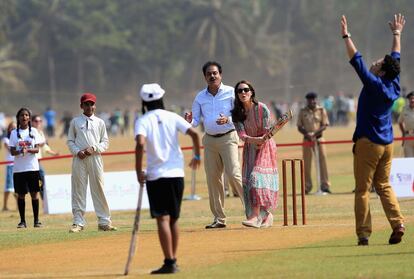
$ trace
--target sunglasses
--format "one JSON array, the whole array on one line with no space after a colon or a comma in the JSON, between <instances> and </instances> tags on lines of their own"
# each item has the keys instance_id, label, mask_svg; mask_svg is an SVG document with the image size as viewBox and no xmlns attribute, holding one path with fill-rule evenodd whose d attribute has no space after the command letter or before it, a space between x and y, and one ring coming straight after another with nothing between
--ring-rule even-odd
<instances>
[{"instance_id":1,"label":"sunglasses","mask_svg":"<svg viewBox=\"0 0 414 279\"><path fill-rule=\"evenodd\" d=\"M247 93L251 91L251 89L247 87L248 88L240 88L235 91L239 94L243 93Z\"/></svg>"}]
</instances>

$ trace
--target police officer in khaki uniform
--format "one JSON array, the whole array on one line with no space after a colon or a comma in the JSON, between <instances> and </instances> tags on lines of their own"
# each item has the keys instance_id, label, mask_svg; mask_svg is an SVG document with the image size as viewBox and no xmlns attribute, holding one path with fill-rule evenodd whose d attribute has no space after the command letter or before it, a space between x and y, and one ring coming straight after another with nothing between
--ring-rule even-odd
<instances>
[{"instance_id":1,"label":"police officer in khaki uniform","mask_svg":"<svg viewBox=\"0 0 414 279\"><path fill-rule=\"evenodd\" d=\"M326 129L329 124L329 122L326 110L322 107L317 105L317 94L313 92L306 93L307 106L300 110L298 117L297 125L299 132L303 134L304 136L303 156L305 168L305 190L307 195L312 189L311 168L312 154L315 150L315 147L318 148L319 154L319 167L321 183L321 191L327 193L331 193L330 188L330 183L328 177L326 158L326 150L325 145L319 143L325 141L322 137L322 132ZM317 146L312 146L311 142L315 142Z\"/></svg>"},{"instance_id":2,"label":"police officer in khaki uniform","mask_svg":"<svg viewBox=\"0 0 414 279\"><path fill-rule=\"evenodd\" d=\"M408 103L408 104L403 110L399 117L398 121L401 132L404 138L405 137L414 137L414 90L407 95ZM404 153L405 157L414 157L414 140L406 140L408 141L403 141L403 145Z\"/></svg>"}]
</instances>

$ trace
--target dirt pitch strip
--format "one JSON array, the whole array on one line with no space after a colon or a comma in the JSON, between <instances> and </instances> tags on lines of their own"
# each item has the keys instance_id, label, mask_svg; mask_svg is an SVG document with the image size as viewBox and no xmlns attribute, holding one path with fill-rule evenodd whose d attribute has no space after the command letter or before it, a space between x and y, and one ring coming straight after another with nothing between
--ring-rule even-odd
<instances>
[{"instance_id":1,"label":"dirt pitch strip","mask_svg":"<svg viewBox=\"0 0 414 279\"><path fill-rule=\"evenodd\" d=\"M77 278L81 277L94 278L132 278L148 274L151 270L159 267L163 259L156 231L139 232L138 247L130 269L130 275L126 277L122 275L126 261L130 238L130 233L114 235L107 234L96 238L49 244L32 245L0 251L0 278ZM192 268L212 266L219 263L236 261L248 257L284 248L303 246L311 243L353 235L354 229L352 222L342 224L318 224L303 226L293 226L285 227L278 225L268 229L255 229L245 228L237 224L233 224L224 229L211 231L200 228L182 230L179 248L179 256L180 274L191 274ZM382 222L381 227L386 228L387 224Z\"/></svg>"}]
</instances>

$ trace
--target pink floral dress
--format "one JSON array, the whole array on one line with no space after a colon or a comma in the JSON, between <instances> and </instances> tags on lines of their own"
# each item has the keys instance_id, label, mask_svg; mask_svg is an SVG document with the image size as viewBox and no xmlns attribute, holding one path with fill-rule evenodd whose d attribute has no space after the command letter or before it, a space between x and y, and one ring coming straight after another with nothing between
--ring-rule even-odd
<instances>
[{"instance_id":1,"label":"pink floral dress","mask_svg":"<svg viewBox=\"0 0 414 279\"><path fill-rule=\"evenodd\" d=\"M251 216L252 206L260 206L260 218L265 219L272 208L274 210L277 206L279 183L276 152L277 150L274 140L271 138L260 146L250 143L245 142L243 150L242 179L244 194L244 198L247 216ZM265 104L260 103L252 108L247 114L246 120L242 123L235 123L236 129L241 140L245 141L246 136L256 137L264 135L269 128L271 123L270 112Z\"/></svg>"}]
</instances>

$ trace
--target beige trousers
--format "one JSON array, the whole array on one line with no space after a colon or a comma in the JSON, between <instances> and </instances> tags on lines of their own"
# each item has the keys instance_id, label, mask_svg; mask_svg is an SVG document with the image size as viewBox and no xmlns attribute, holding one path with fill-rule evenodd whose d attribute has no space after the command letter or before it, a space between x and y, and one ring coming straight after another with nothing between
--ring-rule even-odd
<instances>
[{"instance_id":1,"label":"beige trousers","mask_svg":"<svg viewBox=\"0 0 414 279\"><path fill-rule=\"evenodd\" d=\"M88 180L89 177L90 191L95 211L98 218L98 225L106 225L111 224L110 213L106 198L104 194L103 187L104 183L103 178L103 161L101 155L91 155L82 160L77 157L73 157L72 170L72 175L71 179L72 183L72 202L73 224L84 226L86 223L84 216L86 209L86 203Z\"/></svg>"},{"instance_id":2,"label":"beige trousers","mask_svg":"<svg viewBox=\"0 0 414 279\"><path fill-rule=\"evenodd\" d=\"M407 157L414 157L414 140L406 140L408 141L404 141L403 148L404 152L404 156ZM410 137L413 137L414 135L414 134L411 134L406 136Z\"/></svg>"},{"instance_id":3,"label":"beige trousers","mask_svg":"<svg viewBox=\"0 0 414 279\"><path fill-rule=\"evenodd\" d=\"M370 191L371 185L375 185L375 188L379 196L386 216L392 228L402 224L404 219L400 211L400 207L389 181L393 151L393 144L382 145L371 142L368 138L361 138L354 144L354 174L356 186L355 193L355 203L354 207L356 224L356 233L359 238L364 237L370 237L372 230L372 226L369 202L370 198Z\"/></svg>"},{"instance_id":4,"label":"beige trousers","mask_svg":"<svg viewBox=\"0 0 414 279\"><path fill-rule=\"evenodd\" d=\"M304 163L305 171L305 187L307 192L311 191L312 187L312 181L311 166L313 161L313 157L315 152L314 147L310 146L302 146ZM329 189L330 185L328 174L327 166L326 153L326 149L324 144L318 144L317 146L319 153L319 168L320 173L321 185L317 185L324 189ZM321 137L318 141L322 142L325 140ZM304 143L309 143L309 141L304 141Z\"/></svg>"},{"instance_id":5,"label":"beige trousers","mask_svg":"<svg viewBox=\"0 0 414 279\"><path fill-rule=\"evenodd\" d=\"M208 188L211 213L214 215L214 221L224 224L226 223L226 216L224 212L224 203L225 195L223 181L223 168L231 188L236 190L244 206L241 173L238 155L238 144L239 140L236 131L235 131L221 137L216 138L205 134L203 138L204 152L204 164Z\"/></svg>"}]
</instances>

